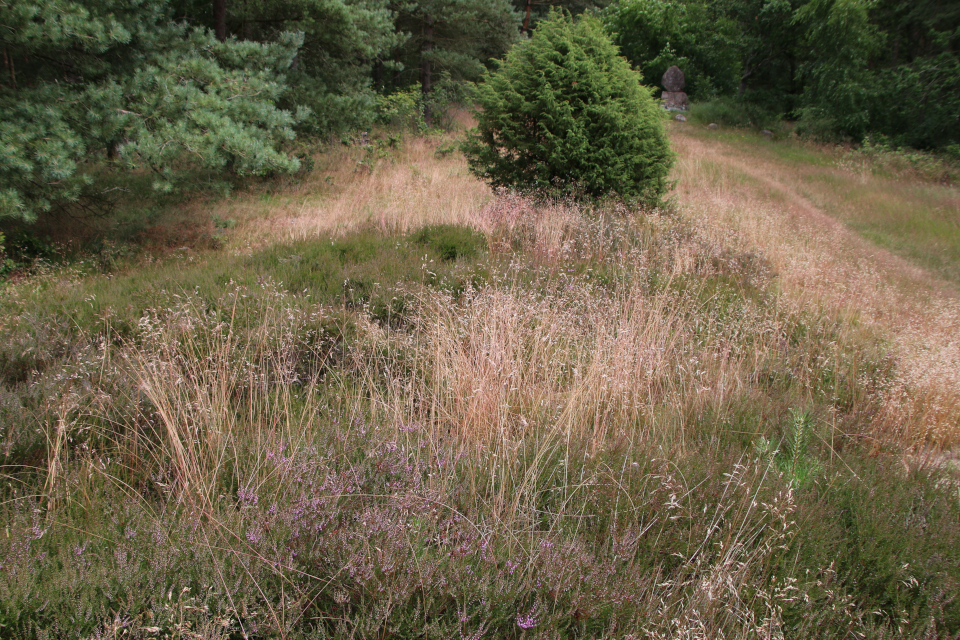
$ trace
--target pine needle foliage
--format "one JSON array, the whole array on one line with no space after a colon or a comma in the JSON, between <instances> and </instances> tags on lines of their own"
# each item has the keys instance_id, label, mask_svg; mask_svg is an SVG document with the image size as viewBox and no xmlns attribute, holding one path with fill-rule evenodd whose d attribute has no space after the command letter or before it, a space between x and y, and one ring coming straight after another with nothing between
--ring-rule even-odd
<instances>
[{"instance_id":1,"label":"pine needle foliage","mask_svg":"<svg viewBox=\"0 0 960 640\"><path fill-rule=\"evenodd\" d=\"M531 39L514 47L497 70L487 74L477 91L478 123L463 146L473 172L494 187L592 198L612 195L658 203L668 187L667 177L673 158L657 108L649 91L640 84L640 77L620 55L597 19L586 15L575 22L568 14L555 10L539 25Z\"/></svg>"},{"instance_id":2,"label":"pine needle foliage","mask_svg":"<svg viewBox=\"0 0 960 640\"><path fill-rule=\"evenodd\" d=\"M302 33L280 33L270 43L231 39L220 43L209 30L184 22L174 22L169 0L12 0L0 2L0 28L4 73L0 74L0 218L29 223L48 210L71 203L87 211L114 189L104 184L95 169L103 158L109 161L103 168L150 169L156 177L155 186L160 192L174 189L176 177L198 169L242 176L293 173L300 163L283 148L295 135L294 126L307 116L306 108L283 109L276 106L287 88L285 76L304 41Z\"/></svg>"}]
</instances>

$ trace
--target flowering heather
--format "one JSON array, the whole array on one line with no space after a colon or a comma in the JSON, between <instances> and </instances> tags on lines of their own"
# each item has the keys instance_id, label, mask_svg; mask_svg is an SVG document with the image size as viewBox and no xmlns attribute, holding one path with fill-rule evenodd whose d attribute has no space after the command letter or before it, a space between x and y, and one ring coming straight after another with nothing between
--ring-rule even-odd
<instances>
[{"instance_id":1,"label":"flowering heather","mask_svg":"<svg viewBox=\"0 0 960 640\"><path fill-rule=\"evenodd\" d=\"M940 372L923 371L918 355L940 335L924 319L912 333L889 334L878 312L885 288L861 272L848 295L799 269L834 245L795 238L777 250L766 241L779 227L770 211L733 214L733 194L694 182L693 151L680 145L681 194L718 205L713 219L682 201L680 211L628 211L614 204L588 209L512 196L473 199L463 226L404 236L368 232L229 258L252 272L243 280L212 262L177 263L174 273L192 285L158 290L126 273L108 279L61 272L9 284L0 292L0 454L3 463L0 545L0 634L5 637L150 638L928 638L960 634L960 535L948 347L928 355ZM946 303L913 318L952 320ZM42 306L46 296L57 296L57 310Z\"/></svg>"}]
</instances>

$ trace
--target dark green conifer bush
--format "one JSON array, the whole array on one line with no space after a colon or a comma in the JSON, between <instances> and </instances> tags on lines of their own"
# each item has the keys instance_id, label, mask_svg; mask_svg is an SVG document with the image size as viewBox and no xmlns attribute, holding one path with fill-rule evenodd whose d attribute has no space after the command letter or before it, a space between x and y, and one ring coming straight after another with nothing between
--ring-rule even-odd
<instances>
[{"instance_id":1,"label":"dark green conifer bush","mask_svg":"<svg viewBox=\"0 0 960 640\"><path fill-rule=\"evenodd\" d=\"M495 187L595 197L613 194L657 204L667 188L667 175L673 159L655 101L640 82L640 77L620 55L598 20L587 15L576 22L568 15L554 10L548 19L540 23L531 39L514 47L497 70L488 74L477 91L478 123L463 146L473 172Z\"/></svg>"}]
</instances>

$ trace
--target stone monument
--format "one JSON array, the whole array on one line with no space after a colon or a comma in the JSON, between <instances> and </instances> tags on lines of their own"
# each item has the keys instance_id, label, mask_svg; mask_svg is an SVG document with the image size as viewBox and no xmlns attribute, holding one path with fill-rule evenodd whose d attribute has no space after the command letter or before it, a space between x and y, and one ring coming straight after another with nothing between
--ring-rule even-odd
<instances>
[{"instance_id":1,"label":"stone monument","mask_svg":"<svg viewBox=\"0 0 960 640\"><path fill-rule=\"evenodd\" d=\"M678 66L672 65L664 74L662 78L662 84L664 88L661 99L661 104L663 108L671 111L687 111L689 104L688 95L682 91L685 85L685 78L683 73Z\"/></svg>"}]
</instances>

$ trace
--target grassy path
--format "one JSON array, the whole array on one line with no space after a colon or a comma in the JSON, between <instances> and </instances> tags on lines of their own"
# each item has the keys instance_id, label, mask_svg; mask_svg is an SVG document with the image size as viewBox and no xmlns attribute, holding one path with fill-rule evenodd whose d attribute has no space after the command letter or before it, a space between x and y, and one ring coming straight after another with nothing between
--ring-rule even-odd
<instances>
[{"instance_id":1,"label":"grassy path","mask_svg":"<svg viewBox=\"0 0 960 640\"><path fill-rule=\"evenodd\" d=\"M906 275L943 294L954 295L960 290L960 191L955 184L916 179L914 175L895 175L867 157L833 147L816 147L791 141L766 141L744 133L697 133L684 129L675 131L674 141L682 159L693 156L722 165L728 171L739 173L744 187L766 195L772 202L784 204L789 214L811 217L829 233L846 234L847 244L857 245L848 232L852 231L866 242L856 247L858 253L869 255L898 279Z\"/></svg>"},{"instance_id":2,"label":"grassy path","mask_svg":"<svg viewBox=\"0 0 960 640\"><path fill-rule=\"evenodd\" d=\"M897 408L887 417L892 429L921 413L929 429L938 433L956 432L960 405L960 279L960 192L957 188L871 173L862 165L853 166L840 151L806 146L791 141L769 142L747 134L703 132L690 128L674 127L673 140L678 156L676 197L683 211L717 238L727 238L766 257L777 271L783 292L801 306L815 306L863 324L885 336L899 369L900 382L915 400ZM953 220L958 233L941 235L931 220ZM918 233L897 235L900 227L918 228ZM884 211L877 212L877 202L889 203Z\"/></svg>"}]
</instances>

